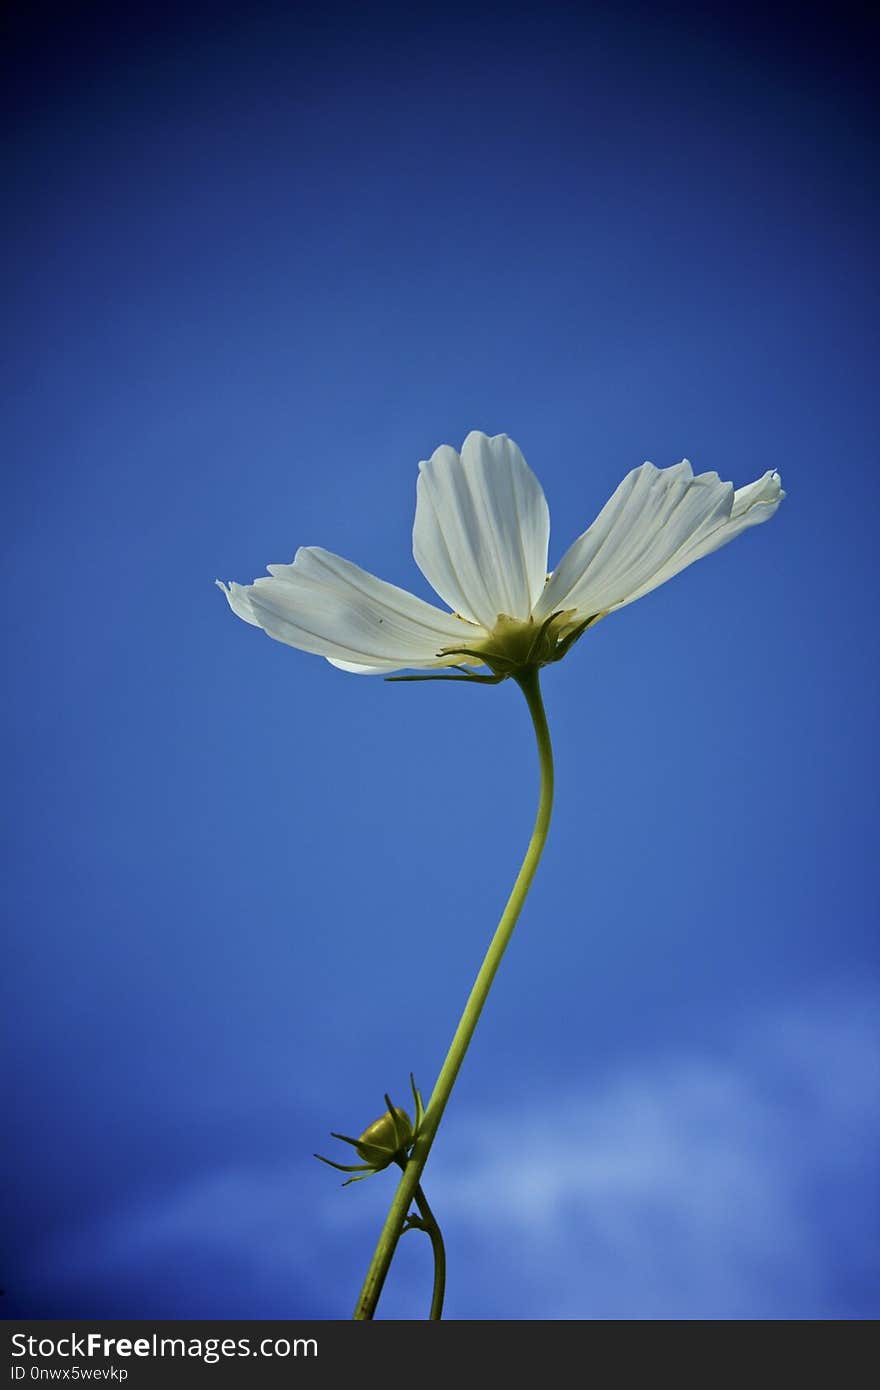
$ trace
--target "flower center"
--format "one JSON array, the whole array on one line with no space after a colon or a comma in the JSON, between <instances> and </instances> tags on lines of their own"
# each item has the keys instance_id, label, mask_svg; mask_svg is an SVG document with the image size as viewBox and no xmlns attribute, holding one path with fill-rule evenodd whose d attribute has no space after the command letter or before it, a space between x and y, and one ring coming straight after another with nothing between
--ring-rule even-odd
<instances>
[{"instance_id":1,"label":"flower center","mask_svg":"<svg viewBox=\"0 0 880 1390\"><path fill-rule=\"evenodd\" d=\"M468 657L476 656L498 676L514 676L527 669L540 667L560 659L587 625L577 618L575 609L557 612L540 622L531 617L525 620L515 619L505 614L499 614L495 625L485 639L468 643L460 648L443 648L439 655Z\"/></svg>"}]
</instances>

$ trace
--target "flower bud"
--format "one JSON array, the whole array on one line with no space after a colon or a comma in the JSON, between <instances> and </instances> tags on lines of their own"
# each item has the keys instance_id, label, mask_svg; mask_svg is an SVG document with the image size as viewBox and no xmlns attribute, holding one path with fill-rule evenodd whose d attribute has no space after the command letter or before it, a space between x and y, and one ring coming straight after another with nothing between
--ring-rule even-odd
<instances>
[{"instance_id":1,"label":"flower bud","mask_svg":"<svg viewBox=\"0 0 880 1390\"><path fill-rule=\"evenodd\" d=\"M398 1157L405 1158L408 1147L413 1137L412 1124L406 1111L397 1106L387 1110L364 1130L354 1146L362 1160L378 1170L386 1167Z\"/></svg>"}]
</instances>

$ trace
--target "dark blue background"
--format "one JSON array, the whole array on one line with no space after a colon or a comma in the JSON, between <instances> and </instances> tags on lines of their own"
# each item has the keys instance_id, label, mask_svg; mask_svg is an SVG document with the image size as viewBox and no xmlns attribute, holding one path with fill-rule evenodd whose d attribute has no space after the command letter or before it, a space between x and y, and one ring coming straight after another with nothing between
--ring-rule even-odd
<instances>
[{"instance_id":1,"label":"dark blue background","mask_svg":"<svg viewBox=\"0 0 880 1390\"><path fill-rule=\"evenodd\" d=\"M742 485L777 467L789 495L775 519L599 626L543 682L560 766L556 817L546 858L425 1176L449 1244L452 1318L858 1318L876 1316L877 1003L876 904L876 417L870 397L877 332L870 30L856 11L793 19L670 6L366 8L254 5L135 9L13 7L4 102L11 190L3 289L11 329L6 360L7 888L10 928L3 979L5 1313L39 1317L347 1317L393 1188L388 1173L345 1191L310 1155L378 1115L386 1087L402 1103L411 1067L428 1092L529 833L537 776L526 713L515 686L385 685L276 644L233 618L212 580L250 579L303 544L321 544L429 598L409 551L417 461L475 428L516 438L549 495L554 563L632 466L689 459ZM407 1236L380 1312L424 1317L429 1283L427 1241Z\"/></svg>"}]
</instances>

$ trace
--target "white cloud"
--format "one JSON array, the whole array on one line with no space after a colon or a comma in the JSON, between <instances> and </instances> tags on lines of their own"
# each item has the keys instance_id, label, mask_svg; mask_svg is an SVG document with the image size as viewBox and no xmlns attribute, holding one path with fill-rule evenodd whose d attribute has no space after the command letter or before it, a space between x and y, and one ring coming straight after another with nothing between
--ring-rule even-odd
<instances>
[{"instance_id":1,"label":"white cloud","mask_svg":"<svg viewBox=\"0 0 880 1390\"><path fill-rule=\"evenodd\" d=\"M597 1086L556 1096L531 1126L515 1114L493 1114L474 1122L463 1145L460 1123L432 1166L430 1196L451 1226L466 1220L482 1228L468 1247L468 1264L476 1285L492 1289L493 1270L518 1270L522 1276L518 1316L553 1317L757 1318L835 1316L827 1268L829 1245L856 1236L864 1214L847 1219L841 1203L830 1225L822 1208L861 1174L867 1183L878 1148L878 1026L876 1010L862 995L782 1010L747 1030L723 1058L670 1057L605 1077ZM539 1277L532 1277L533 1252L538 1254ZM510 1275L504 1274L504 1293L510 1298Z\"/></svg>"},{"instance_id":2,"label":"white cloud","mask_svg":"<svg viewBox=\"0 0 880 1390\"><path fill-rule=\"evenodd\" d=\"M776 1010L749 1026L714 1056L667 1056L541 1095L540 1114L525 1122L520 1108L471 1116L457 1109L431 1158L428 1188L451 1247L449 1316L501 1318L819 1318L840 1316L834 1288L834 1260L848 1261L850 1283L866 1258L865 1207L838 1199L854 1185L863 1195L872 1189L880 1113L877 1010L865 992L849 993ZM268 1289L276 1281L305 1281L332 1316L344 1317L389 1196L390 1182L374 1179L345 1193L315 1183L315 1170L300 1164L286 1168L226 1168L206 1174L40 1253L41 1268L65 1268L68 1287L79 1271L110 1275L183 1248L225 1252ZM423 1317L422 1262L415 1280L391 1278L382 1311L385 1316ZM419 1237L408 1237L403 1260L413 1262Z\"/></svg>"}]
</instances>

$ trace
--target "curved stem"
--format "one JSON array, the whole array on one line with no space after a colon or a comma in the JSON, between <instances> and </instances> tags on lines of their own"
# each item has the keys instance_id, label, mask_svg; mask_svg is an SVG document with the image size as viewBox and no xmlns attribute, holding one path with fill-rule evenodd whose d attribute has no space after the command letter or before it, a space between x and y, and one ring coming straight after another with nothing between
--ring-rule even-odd
<instances>
[{"instance_id":1,"label":"curved stem","mask_svg":"<svg viewBox=\"0 0 880 1390\"><path fill-rule=\"evenodd\" d=\"M434 1264L434 1279L429 1320L441 1320L445 1293L446 1271L445 1247L439 1225L428 1203L420 1183L415 1190L414 1197L421 1216L420 1228L427 1233L431 1241Z\"/></svg>"},{"instance_id":2,"label":"curved stem","mask_svg":"<svg viewBox=\"0 0 880 1390\"><path fill-rule=\"evenodd\" d=\"M470 994L426 1110L423 1122L407 1163L378 1242L353 1316L355 1320L372 1320L411 1202L414 1198L438 1128L493 981L534 877L546 840L551 817L554 779L552 749L540 688L537 668L532 668L515 678L523 691L532 717L537 741L541 775L539 806L531 839L515 883Z\"/></svg>"}]
</instances>

